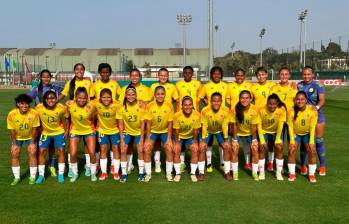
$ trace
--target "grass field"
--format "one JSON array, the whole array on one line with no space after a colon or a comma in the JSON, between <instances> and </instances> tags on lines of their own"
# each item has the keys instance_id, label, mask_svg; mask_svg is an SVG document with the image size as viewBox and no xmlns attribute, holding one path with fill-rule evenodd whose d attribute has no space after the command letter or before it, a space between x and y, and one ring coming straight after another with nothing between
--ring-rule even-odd
<instances>
[{"instance_id":1,"label":"grass field","mask_svg":"<svg viewBox=\"0 0 349 224\"><path fill-rule=\"evenodd\" d=\"M251 176L240 168L240 180L236 182L228 182L224 180L221 174L217 169L211 174L206 175L205 183L192 183L186 173L180 183L168 183L165 179L165 173L154 174L151 183L138 183L136 179L136 173L130 175L126 184L115 182L111 177L105 182L91 182L89 178L82 175L76 183L70 183L58 184L55 178L48 177L42 185L29 186L27 177L14 188L9 185L12 179L8 141L9 137L6 128L6 117L9 110L14 106L13 101L14 96L18 93L13 90L0 90L0 143L1 147L0 156L0 223L100 223L254 223L349 223L349 142L348 138L349 124L349 88L328 89L325 111L327 122L327 126L325 138L327 150L328 176L319 178L317 184L310 184L306 178L299 175L296 181L292 183L287 181L277 182L272 173L267 173L265 181L256 182L252 180ZM21 171L22 175L27 170L26 151L22 150L22 162ZM217 162L217 152L213 159Z\"/></svg>"}]
</instances>

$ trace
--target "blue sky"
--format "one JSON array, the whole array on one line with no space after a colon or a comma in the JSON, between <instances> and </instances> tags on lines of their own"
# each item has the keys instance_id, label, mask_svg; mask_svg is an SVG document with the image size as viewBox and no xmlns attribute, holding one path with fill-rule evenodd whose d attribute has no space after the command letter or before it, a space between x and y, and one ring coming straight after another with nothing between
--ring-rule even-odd
<instances>
[{"instance_id":1,"label":"blue sky","mask_svg":"<svg viewBox=\"0 0 349 224\"><path fill-rule=\"evenodd\" d=\"M59 0L55 1L43 0L0 0L0 15L2 30L0 37L0 47L16 47L20 48L41 47L48 47L49 42L56 42L58 48L75 47L98 48L106 47L135 48L141 47L160 48L170 48L182 42L182 30L176 21L176 15L180 13L192 14L193 19L187 31L187 47L199 48L207 46L207 0L104 0L94 1L72 0ZM214 0L214 22L220 26L217 35L217 43L218 55L229 53L232 41L236 43L235 49L239 49L254 52L259 52L258 34L263 26L267 29L263 42L263 47L272 47L279 50L294 47L299 43L299 23L297 19L300 12L307 8L309 12L307 23L307 41L327 40L332 37L334 41L338 41L338 36L342 36L343 47L349 39L349 20L347 16L349 5L349 0L333 0L329 1L321 0L230 0Z\"/></svg>"}]
</instances>

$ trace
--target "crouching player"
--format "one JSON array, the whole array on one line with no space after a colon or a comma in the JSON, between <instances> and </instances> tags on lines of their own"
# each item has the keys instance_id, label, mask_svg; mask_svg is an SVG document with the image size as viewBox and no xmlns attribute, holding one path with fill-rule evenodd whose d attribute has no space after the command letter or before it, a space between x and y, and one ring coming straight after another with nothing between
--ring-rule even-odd
<instances>
[{"instance_id":1,"label":"crouching player","mask_svg":"<svg viewBox=\"0 0 349 224\"><path fill-rule=\"evenodd\" d=\"M174 118L174 122L173 126L174 132L174 155L175 153L174 162L174 167L176 174L174 178L174 182L179 182L181 177L180 164L180 155L182 146L187 147L189 146L191 154L191 160L190 164L191 168L190 174L192 182L197 182L196 172L198 165L198 158L199 148L198 143L199 129L201 126L200 113L193 109L193 101L191 97L187 96L182 99L182 110L175 113Z\"/></svg>"},{"instance_id":2,"label":"crouching player","mask_svg":"<svg viewBox=\"0 0 349 224\"><path fill-rule=\"evenodd\" d=\"M211 137L215 137L218 142L220 147L223 148L223 152L224 168L225 178L231 179L230 175L230 149L229 144L225 144L222 127L225 120L229 119L229 109L222 104L222 93L216 92L211 95L210 103L212 103L201 110L202 134L199 150L199 158L198 167L199 171L198 180L203 181L204 179L205 157L206 151L209 141Z\"/></svg>"},{"instance_id":3,"label":"crouching player","mask_svg":"<svg viewBox=\"0 0 349 224\"><path fill-rule=\"evenodd\" d=\"M32 101L31 97L25 94L20 94L15 98L16 108L12 109L9 113L7 117L7 127L10 131L11 139L11 158L12 170L14 177L14 179L11 184L13 186L18 184L20 180L20 161L19 163L20 149L25 143L28 147L30 174L29 180L29 184L35 184L35 180L37 171L37 160L36 155L37 147L36 142L38 130L37 129L40 125L39 115L35 110L30 108L30 104Z\"/></svg>"},{"instance_id":4,"label":"crouching player","mask_svg":"<svg viewBox=\"0 0 349 224\"><path fill-rule=\"evenodd\" d=\"M299 145L304 144L308 155L309 169L309 180L312 184L316 182L315 174L316 168L316 157L315 136L315 132L317 121L317 111L313 109L311 105L307 105L307 96L305 92L299 91L296 95L295 99L295 103L294 110L290 112L290 116L288 116L288 120L290 140L289 150L288 157L289 181L293 181L296 179L295 168L296 153Z\"/></svg>"},{"instance_id":5,"label":"crouching player","mask_svg":"<svg viewBox=\"0 0 349 224\"><path fill-rule=\"evenodd\" d=\"M38 165L39 171L39 175L36 181L36 184L41 184L45 179L45 165L46 159L45 159L49 146L53 143L54 148L58 150L58 182L63 184L64 180L65 158L64 153L65 139L68 133L68 128L64 129L65 115L67 111L66 107L58 102L56 92L49 90L44 94L43 99L43 103L36 106L36 109L39 114L41 122L42 130L39 143L39 148L40 148ZM66 132L63 130L67 130Z\"/></svg>"},{"instance_id":6,"label":"crouching player","mask_svg":"<svg viewBox=\"0 0 349 224\"><path fill-rule=\"evenodd\" d=\"M259 180L265 180L265 175L264 171L265 167L265 154L267 146L269 153L275 151L272 149L276 148L276 176L277 180L283 180L282 174L283 162L283 155L282 132L284 125L286 121L286 109L285 104L280 101L279 97L275 94L271 94L267 99L267 103L265 107L260 108L258 112L260 121L258 125L259 147ZM269 162L273 163L273 161L269 161Z\"/></svg>"}]
</instances>

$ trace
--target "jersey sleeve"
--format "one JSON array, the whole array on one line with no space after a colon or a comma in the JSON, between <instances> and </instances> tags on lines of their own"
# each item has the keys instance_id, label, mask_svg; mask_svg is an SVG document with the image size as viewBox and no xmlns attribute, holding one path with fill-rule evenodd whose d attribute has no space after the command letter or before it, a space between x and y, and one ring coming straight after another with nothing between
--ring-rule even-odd
<instances>
[{"instance_id":1,"label":"jersey sleeve","mask_svg":"<svg viewBox=\"0 0 349 224\"><path fill-rule=\"evenodd\" d=\"M309 144L314 144L315 134L316 127L317 123L318 117L317 111L316 111L312 109L311 108L312 112L312 115L310 123L310 135Z\"/></svg>"},{"instance_id":2,"label":"jersey sleeve","mask_svg":"<svg viewBox=\"0 0 349 224\"><path fill-rule=\"evenodd\" d=\"M198 95L199 99L204 99L206 95L206 85L208 84L205 84L205 86L204 84L200 90Z\"/></svg>"},{"instance_id":3,"label":"jersey sleeve","mask_svg":"<svg viewBox=\"0 0 349 224\"><path fill-rule=\"evenodd\" d=\"M178 114L176 114L174 115L173 124L173 128L176 129L180 129L179 118Z\"/></svg>"},{"instance_id":4,"label":"jersey sleeve","mask_svg":"<svg viewBox=\"0 0 349 224\"><path fill-rule=\"evenodd\" d=\"M222 123L222 128L223 136L225 139L229 137L229 124L232 123L232 119L234 116L233 112L230 109L228 113L225 117Z\"/></svg>"},{"instance_id":5,"label":"jersey sleeve","mask_svg":"<svg viewBox=\"0 0 349 224\"><path fill-rule=\"evenodd\" d=\"M40 122L39 113L35 110L33 110L34 117L33 122L33 127L35 128L40 126Z\"/></svg>"},{"instance_id":6,"label":"jersey sleeve","mask_svg":"<svg viewBox=\"0 0 349 224\"><path fill-rule=\"evenodd\" d=\"M285 109L280 110L282 111L278 121L278 124L276 132L276 136L275 143L277 144L282 143L281 137L283 130L284 124L286 121L286 113Z\"/></svg>"},{"instance_id":7,"label":"jersey sleeve","mask_svg":"<svg viewBox=\"0 0 349 224\"><path fill-rule=\"evenodd\" d=\"M7 117L7 129L12 130L16 129L15 128L15 125L13 120L13 116L11 112L10 112Z\"/></svg>"},{"instance_id":8,"label":"jersey sleeve","mask_svg":"<svg viewBox=\"0 0 349 224\"><path fill-rule=\"evenodd\" d=\"M201 120L199 112L198 115L198 119L194 122L193 127L195 129L197 129L201 127Z\"/></svg>"},{"instance_id":9,"label":"jersey sleeve","mask_svg":"<svg viewBox=\"0 0 349 224\"><path fill-rule=\"evenodd\" d=\"M26 94L29 95L34 101L36 97L37 97L38 93L38 87L34 87Z\"/></svg>"},{"instance_id":10,"label":"jersey sleeve","mask_svg":"<svg viewBox=\"0 0 349 224\"><path fill-rule=\"evenodd\" d=\"M65 85L63 91L61 93L62 95L67 96L68 96L70 84L70 79Z\"/></svg>"},{"instance_id":11,"label":"jersey sleeve","mask_svg":"<svg viewBox=\"0 0 349 224\"><path fill-rule=\"evenodd\" d=\"M294 144L295 143L294 136L294 129L293 125L294 119L293 120L294 115L294 111L292 110L288 112L287 116L288 132L290 140L290 144Z\"/></svg>"},{"instance_id":12,"label":"jersey sleeve","mask_svg":"<svg viewBox=\"0 0 349 224\"><path fill-rule=\"evenodd\" d=\"M179 97L179 95L176 87L173 85L172 98L174 101L178 101Z\"/></svg>"},{"instance_id":13,"label":"jersey sleeve","mask_svg":"<svg viewBox=\"0 0 349 224\"><path fill-rule=\"evenodd\" d=\"M262 145L266 144L264 137L264 133L263 131L262 124L261 119L262 121L261 115L262 114L258 113L258 118L260 122L258 122L257 127L257 133L259 138L260 144L264 144Z\"/></svg>"},{"instance_id":14,"label":"jersey sleeve","mask_svg":"<svg viewBox=\"0 0 349 224\"><path fill-rule=\"evenodd\" d=\"M174 110L172 106L170 109L170 111L168 115L168 122L172 122L174 119Z\"/></svg>"},{"instance_id":15,"label":"jersey sleeve","mask_svg":"<svg viewBox=\"0 0 349 224\"><path fill-rule=\"evenodd\" d=\"M206 112L204 109L201 113L201 117L202 131L202 138L206 138L207 136L208 121L207 119Z\"/></svg>"}]
</instances>

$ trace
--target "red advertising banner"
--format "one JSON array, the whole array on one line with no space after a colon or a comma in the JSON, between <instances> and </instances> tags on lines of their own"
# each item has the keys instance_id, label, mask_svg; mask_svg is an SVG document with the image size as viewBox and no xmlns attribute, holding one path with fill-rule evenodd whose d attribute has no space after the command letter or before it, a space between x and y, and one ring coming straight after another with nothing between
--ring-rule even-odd
<instances>
[{"instance_id":1,"label":"red advertising banner","mask_svg":"<svg viewBox=\"0 0 349 224\"><path fill-rule=\"evenodd\" d=\"M319 80L321 84L325 85L326 86L339 86L343 85L343 83L341 79L331 79L329 80Z\"/></svg>"}]
</instances>

